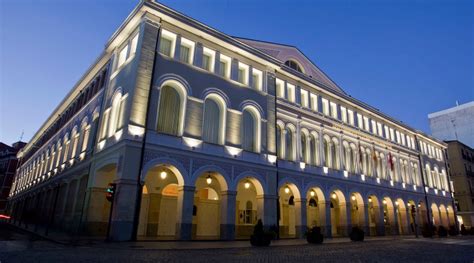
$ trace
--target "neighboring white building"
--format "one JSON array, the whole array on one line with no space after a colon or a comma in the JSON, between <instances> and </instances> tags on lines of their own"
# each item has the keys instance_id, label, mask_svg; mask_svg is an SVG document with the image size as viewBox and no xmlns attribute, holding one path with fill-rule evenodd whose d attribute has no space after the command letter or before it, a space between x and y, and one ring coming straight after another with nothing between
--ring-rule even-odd
<instances>
[{"instance_id":1,"label":"neighboring white building","mask_svg":"<svg viewBox=\"0 0 474 263\"><path fill-rule=\"evenodd\" d=\"M296 47L229 36L156 2L141 1L107 43L104 51L18 155L23 162L17 171L11 193L9 210L14 224L33 223L40 232L53 228L68 232L104 236L108 228L112 240L151 239L213 239L230 240L249 237L258 218L267 227L276 226L282 237L302 237L307 227L320 226L326 236L347 236L353 226L360 226L369 235L412 234L414 224L455 225L455 217L445 159L446 144L414 129L345 93ZM105 198L106 187L111 181L117 184L113 210Z\"/></svg>"},{"instance_id":2,"label":"neighboring white building","mask_svg":"<svg viewBox=\"0 0 474 263\"><path fill-rule=\"evenodd\" d=\"M474 148L474 101L473 101L450 108L436 112L428 115L432 136L444 141L450 141L457 140L473 148Z\"/></svg>"}]
</instances>

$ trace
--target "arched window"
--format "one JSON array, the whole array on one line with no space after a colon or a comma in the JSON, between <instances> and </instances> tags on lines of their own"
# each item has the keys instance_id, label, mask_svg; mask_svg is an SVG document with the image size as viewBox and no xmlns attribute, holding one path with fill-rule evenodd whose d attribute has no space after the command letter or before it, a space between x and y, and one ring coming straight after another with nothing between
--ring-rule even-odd
<instances>
[{"instance_id":1,"label":"arched window","mask_svg":"<svg viewBox=\"0 0 474 263\"><path fill-rule=\"evenodd\" d=\"M426 164L425 169L425 173L424 175L425 179L424 177L425 184L427 184L431 187L432 187L431 174L431 169L429 164Z\"/></svg>"},{"instance_id":2,"label":"arched window","mask_svg":"<svg viewBox=\"0 0 474 263\"><path fill-rule=\"evenodd\" d=\"M254 108L248 107L243 110L242 120L243 126L242 139L243 149L247 151L260 152L260 117L258 112Z\"/></svg>"},{"instance_id":3,"label":"arched window","mask_svg":"<svg viewBox=\"0 0 474 263\"><path fill-rule=\"evenodd\" d=\"M276 139L277 143L277 154L280 159L282 159L284 157L284 153L283 151L284 147L284 143L282 141L282 133L283 131L281 126L279 125L277 125Z\"/></svg>"},{"instance_id":4,"label":"arched window","mask_svg":"<svg viewBox=\"0 0 474 263\"><path fill-rule=\"evenodd\" d=\"M121 123L120 117L121 117L120 111L121 101L122 96L121 93L116 93L118 94L115 94L112 100L111 113L109 123L109 137L114 135L118 127L119 123Z\"/></svg>"},{"instance_id":5,"label":"arched window","mask_svg":"<svg viewBox=\"0 0 474 263\"><path fill-rule=\"evenodd\" d=\"M310 164L311 162L311 151L309 150L307 136L305 133L301 133L301 157L303 162Z\"/></svg>"},{"instance_id":6,"label":"arched window","mask_svg":"<svg viewBox=\"0 0 474 263\"><path fill-rule=\"evenodd\" d=\"M299 72L303 73L302 69L298 63L296 61L292 60L287 60L285 63L285 65Z\"/></svg>"},{"instance_id":7,"label":"arched window","mask_svg":"<svg viewBox=\"0 0 474 263\"><path fill-rule=\"evenodd\" d=\"M318 165L320 165L320 149L319 138L317 134L312 134L310 137L311 152L313 153L313 164Z\"/></svg>"},{"instance_id":8,"label":"arched window","mask_svg":"<svg viewBox=\"0 0 474 263\"><path fill-rule=\"evenodd\" d=\"M338 146L339 146L336 140L334 138L333 141L331 143L331 150L332 168L335 169L340 169L339 164L339 157Z\"/></svg>"},{"instance_id":9,"label":"arched window","mask_svg":"<svg viewBox=\"0 0 474 263\"><path fill-rule=\"evenodd\" d=\"M295 159L294 154L295 151L294 146L294 136L293 132L291 128L287 127L286 130L286 139L285 137L286 147L285 149L286 153L286 159L292 161L296 160Z\"/></svg>"},{"instance_id":10,"label":"arched window","mask_svg":"<svg viewBox=\"0 0 474 263\"><path fill-rule=\"evenodd\" d=\"M167 85L162 87L160 91L160 97L158 113L158 120L157 131L161 133L177 136L181 135L180 132L180 126L182 121L182 117L180 113L183 106L182 103L182 99L179 92L172 86Z\"/></svg>"},{"instance_id":11,"label":"arched window","mask_svg":"<svg viewBox=\"0 0 474 263\"><path fill-rule=\"evenodd\" d=\"M203 140L210 143L220 144L223 145L224 143L225 117L225 107L223 102L218 101L220 97L214 96L209 96L205 99L204 106L204 119L203 123L202 132Z\"/></svg>"}]
</instances>

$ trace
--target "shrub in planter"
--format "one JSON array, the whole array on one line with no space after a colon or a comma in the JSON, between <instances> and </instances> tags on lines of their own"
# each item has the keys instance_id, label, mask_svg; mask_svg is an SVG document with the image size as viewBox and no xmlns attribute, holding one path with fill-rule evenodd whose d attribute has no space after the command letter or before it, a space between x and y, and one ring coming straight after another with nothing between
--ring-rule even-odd
<instances>
[{"instance_id":1,"label":"shrub in planter","mask_svg":"<svg viewBox=\"0 0 474 263\"><path fill-rule=\"evenodd\" d=\"M307 230L306 235L307 242L311 244L319 244L323 243L323 238L324 240L323 234L321 234L321 228L316 226L309 229Z\"/></svg>"},{"instance_id":2,"label":"shrub in planter","mask_svg":"<svg viewBox=\"0 0 474 263\"><path fill-rule=\"evenodd\" d=\"M466 228L465 227L463 223L461 226L461 235L468 235L469 234Z\"/></svg>"},{"instance_id":3,"label":"shrub in planter","mask_svg":"<svg viewBox=\"0 0 474 263\"><path fill-rule=\"evenodd\" d=\"M358 227L353 227L351 232L350 235L350 239L353 241L362 241L364 240L364 236L365 234L363 230Z\"/></svg>"},{"instance_id":4,"label":"shrub in planter","mask_svg":"<svg viewBox=\"0 0 474 263\"><path fill-rule=\"evenodd\" d=\"M250 242L252 246L269 246L273 237L273 236L272 232L266 231L264 230L262 221L259 219L256 225L255 225L253 234L251 236Z\"/></svg>"},{"instance_id":5,"label":"shrub in planter","mask_svg":"<svg viewBox=\"0 0 474 263\"><path fill-rule=\"evenodd\" d=\"M438 236L441 237L447 237L448 233L446 228L443 226L439 226L438 229Z\"/></svg>"},{"instance_id":6,"label":"shrub in planter","mask_svg":"<svg viewBox=\"0 0 474 263\"><path fill-rule=\"evenodd\" d=\"M459 231L456 227L455 225L451 225L449 228L448 232L450 236L455 236L459 235Z\"/></svg>"},{"instance_id":7,"label":"shrub in planter","mask_svg":"<svg viewBox=\"0 0 474 263\"><path fill-rule=\"evenodd\" d=\"M425 223L423 226L422 230L421 233L422 231L422 236L426 238L429 238L433 236L433 231L429 224Z\"/></svg>"}]
</instances>

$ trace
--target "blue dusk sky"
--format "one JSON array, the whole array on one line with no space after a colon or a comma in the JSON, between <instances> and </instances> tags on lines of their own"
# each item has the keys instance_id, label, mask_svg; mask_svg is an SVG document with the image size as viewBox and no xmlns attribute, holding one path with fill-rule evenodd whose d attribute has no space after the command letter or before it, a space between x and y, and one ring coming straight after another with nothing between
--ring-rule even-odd
<instances>
[{"instance_id":1,"label":"blue dusk sky","mask_svg":"<svg viewBox=\"0 0 474 263\"><path fill-rule=\"evenodd\" d=\"M367 0L351 1L340 0L330 1L228 1L209 0L183 1L162 1L162 3L229 35L295 45L350 95L413 127L430 134L427 114L454 106L457 99L461 103L474 100L474 1L464 0L440 1L436 0L414 1ZM18 140L24 130L23 140L29 140L63 98L102 51L107 40L132 10L139 0L72 0L0 0L0 141L10 144Z\"/></svg>"}]
</instances>

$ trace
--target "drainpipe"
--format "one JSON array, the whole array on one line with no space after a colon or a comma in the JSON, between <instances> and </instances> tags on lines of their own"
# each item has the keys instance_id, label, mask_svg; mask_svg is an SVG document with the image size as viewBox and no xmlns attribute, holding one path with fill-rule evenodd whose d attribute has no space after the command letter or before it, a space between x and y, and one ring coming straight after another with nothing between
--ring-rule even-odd
<instances>
[{"instance_id":1,"label":"drainpipe","mask_svg":"<svg viewBox=\"0 0 474 263\"><path fill-rule=\"evenodd\" d=\"M428 198L426 190L426 185L424 180L425 176L425 172L424 169L425 165L424 165L420 150L421 148L419 144L419 140L417 136L415 134L416 141L417 143L418 157L420 164L421 178L423 187L423 191L425 199L427 215L428 223L429 228L430 226L430 230L431 232L432 225L432 221L430 215L430 209L428 202Z\"/></svg>"},{"instance_id":2,"label":"drainpipe","mask_svg":"<svg viewBox=\"0 0 474 263\"><path fill-rule=\"evenodd\" d=\"M135 209L133 223L133 227L131 241L137 241L137 236L141 204L142 194L142 190L143 186L141 182L141 175L143 171L144 162L144 157L147 135L148 134L147 130L149 119L149 112L151 104L151 99L153 87L155 76L155 66L157 58L159 41L161 33L161 25L158 29L157 39L155 45L154 51L155 51L153 60L151 80L149 89L148 96L147 106L145 114L144 132L141 149L140 156L139 167L137 177L137 189Z\"/></svg>"}]
</instances>

